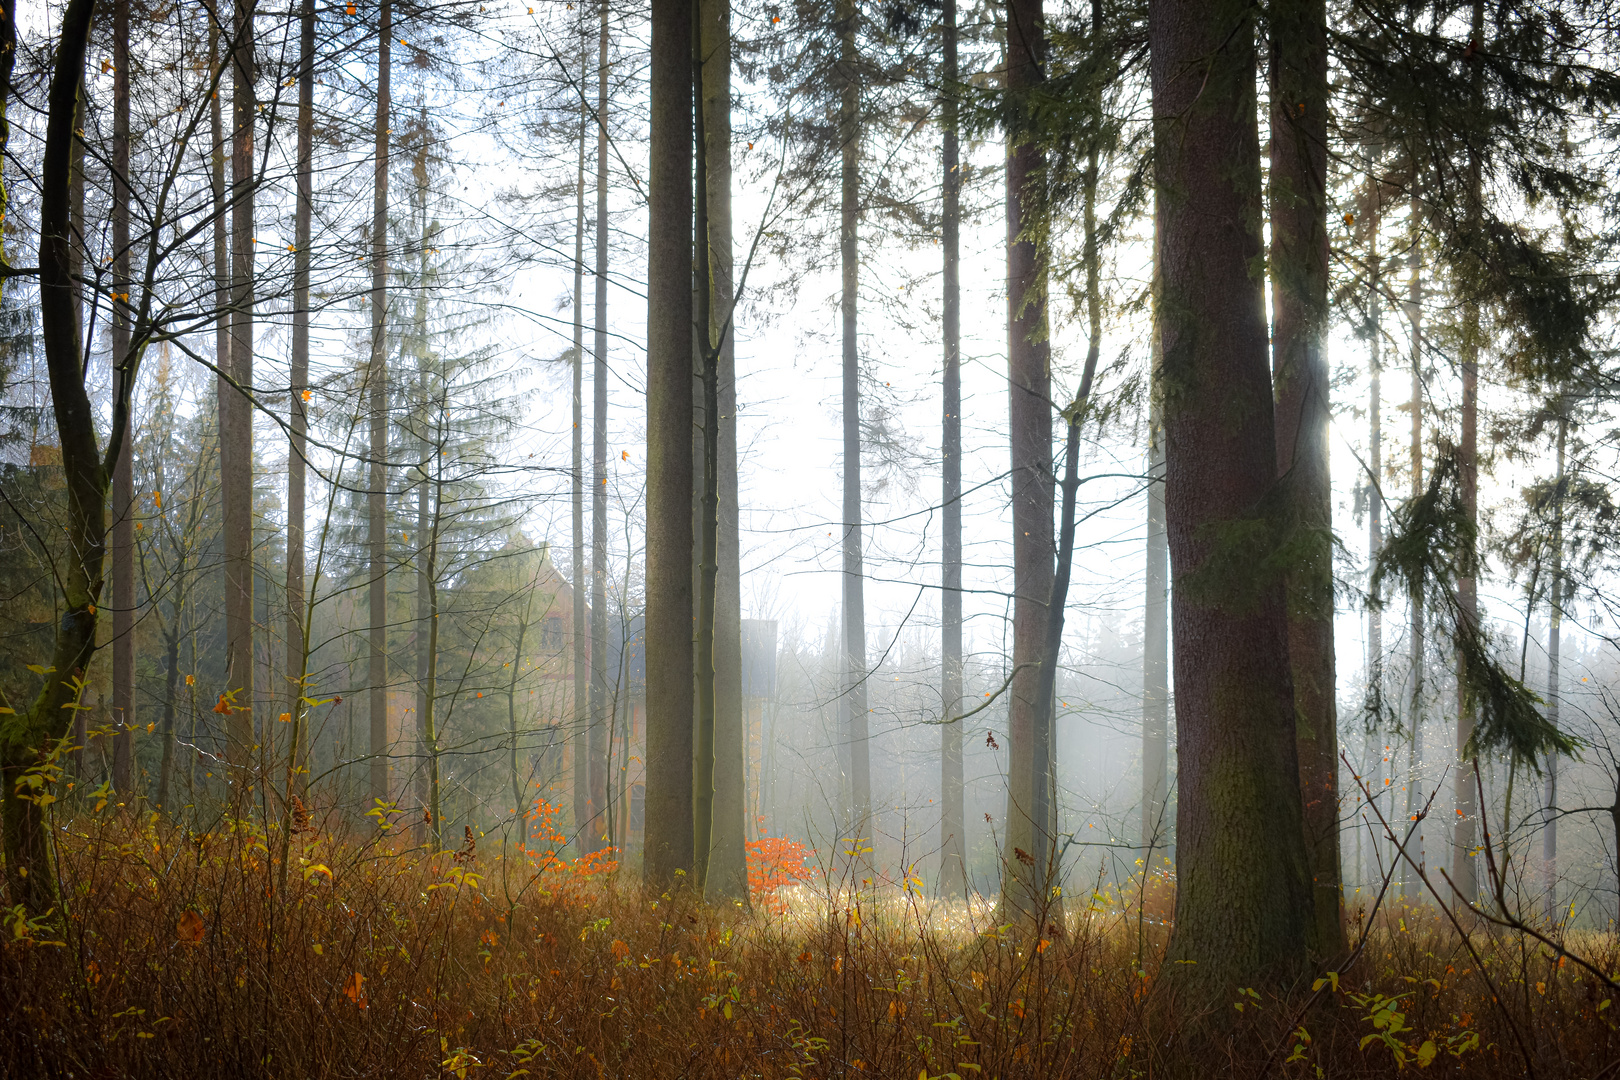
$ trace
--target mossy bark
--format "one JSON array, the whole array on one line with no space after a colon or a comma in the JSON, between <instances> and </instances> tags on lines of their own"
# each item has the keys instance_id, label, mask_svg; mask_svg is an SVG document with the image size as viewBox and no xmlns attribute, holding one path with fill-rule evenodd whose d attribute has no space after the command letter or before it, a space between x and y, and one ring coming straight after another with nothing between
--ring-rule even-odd
<instances>
[{"instance_id":1,"label":"mossy bark","mask_svg":"<svg viewBox=\"0 0 1620 1080\"><path fill-rule=\"evenodd\" d=\"M1173 581L1174 672L1180 785L1177 818L1178 876L1175 923L1168 949L1170 977L1195 996L1216 1000L1238 986L1285 985L1304 973L1312 891L1303 828L1284 587L1277 565L1276 448L1262 283L1262 205L1255 95L1254 12L1243 0L1156 0L1149 11L1155 154L1166 455L1166 518Z\"/></svg>"},{"instance_id":2,"label":"mossy bark","mask_svg":"<svg viewBox=\"0 0 1620 1080\"><path fill-rule=\"evenodd\" d=\"M72 728L83 675L94 652L97 620L96 603L103 585L102 567L106 549L106 502L109 471L97 447L94 413L83 382L77 292L71 272L72 250L70 175L78 94L94 5L92 0L70 0L63 14L49 90L42 178L39 255L41 329L67 493L66 550L77 554L60 565L61 615L42 691L26 712L0 716L0 828L10 902L40 916L58 903L47 802L17 788ZM120 439L128 423L127 398L119 398L113 417L113 436Z\"/></svg>"}]
</instances>

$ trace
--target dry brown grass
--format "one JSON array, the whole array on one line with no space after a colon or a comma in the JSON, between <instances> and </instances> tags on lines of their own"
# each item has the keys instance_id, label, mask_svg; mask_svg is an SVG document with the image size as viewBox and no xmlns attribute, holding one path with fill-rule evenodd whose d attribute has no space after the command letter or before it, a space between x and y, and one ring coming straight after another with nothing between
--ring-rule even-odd
<instances>
[{"instance_id":1,"label":"dry brown grass","mask_svg":"<svg viewBox=\"0 0 1620 1080\"><path fill-rule=\"evenodd\" d=\"M1373 1077L1415 1070L1497 1076L1613 1077L1620 1069L1620 1036L1605 988L1539 947L1510 935L1475 934L1482 970L1454 932L1424 909L1396 911L1380 921L1357 967L1307 1010L1308 985L1289 995L1236 993L1194 1015L1157 985L1163 927L1141 919L1133 896L1067 899L1067 917L1036 937L997 930L988 906L938 905L900 891L855 894L799 889L786 913L755 914L642 894L618 883L609 863L571 864L483 841L471 857L423 853L402 837L365 840L305 834L293 846L284 890L276 834L226 822L200 837L161 822L84 816L59 829L66 924L8 922L0 949L1 1075L8 1077L866 1077L1119 1077L1170 1074ZM1585 942L1608 971L1618 962L1612 937Z\"/></svg>"}]
</instances>

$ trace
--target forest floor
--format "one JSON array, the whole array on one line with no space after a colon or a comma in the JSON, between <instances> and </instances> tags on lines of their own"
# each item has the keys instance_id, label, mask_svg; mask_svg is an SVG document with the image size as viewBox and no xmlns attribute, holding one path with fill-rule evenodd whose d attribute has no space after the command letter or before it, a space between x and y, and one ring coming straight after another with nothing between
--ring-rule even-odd
<instances>
[{"instance_id":1,"label":"forest floor","mask_svg":"<svg viewBox=\"0 0 1620 1080\"><path fill-rule=\"evenodd\" d=\"M623 885L607 854L565 861L546 846L493 848L493 839L430 855L406 833L358 840L223 821L205 834L102 812L57 822L65 920L8 913L0 945L0 1077L815 1077L954 1078L1202 1076L1386 1077L1416 1069L1475 1076L1620 1077L1620 1029L1609 986L1555 951L1515 933L1482 928L1465 941L1433 908L1390 908L1373 921L1365 949L1344 976L1282 994L1247 990L1193 1013L1157 979L1171 882L1151 878L1148 891L1068 899L1038 934L997 926L990 904L937 903L901 886L842 893L818 887L797 845L783 841L752 844L752 904L703 905L680 893L654 897ZM1610 974L1620 963L1614 935L1583 936L1580 954Z\"/></svg>"}]
</instances>

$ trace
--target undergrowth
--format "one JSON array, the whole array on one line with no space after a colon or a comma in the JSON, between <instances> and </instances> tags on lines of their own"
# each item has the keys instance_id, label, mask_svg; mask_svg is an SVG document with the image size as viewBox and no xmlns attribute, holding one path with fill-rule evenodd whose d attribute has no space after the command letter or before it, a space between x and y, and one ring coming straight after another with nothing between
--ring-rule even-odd
<instances>
[{"instance_id":1,"label":"undergrowth","mask_svg":"<svg viewBox=\"0 0 1620 1080\"><path fill-rule=\"evenodd\" d=\"M1620 1076L1620 1030L1604 984L1532 941L1484 926L1466 942L1430 908L1396 908L1379 918L1356 965L1341 977L1279 993L1246 987L1194 1013L1158 984L1168 887L1066 898L1038 932L998 926L990 904L934 903L907 886L851 891L806 867L803 850L785 840L753 846L753 905L705 906L681 891L650 897L622 881L609 853L565 860L544 818L523 846L465 836L460 851L431 852L404 828L362 837L309 828L284 846L281 833L225 818L205 832L182 829L155 815L136 820L107 813L57 823L65 916L30 921L13 910L0 938L0 1076L77 1078L214 1076L353 1077L1124 1077L1184 1074L1295 1077L1381 1077L1416 1071L1477 1076ZM1583 940L1582 954L1611 973L1620 962L1612 936ZM1205 1032L1195 1056L1187 1031Z\"/></svg>"}]
</instances>

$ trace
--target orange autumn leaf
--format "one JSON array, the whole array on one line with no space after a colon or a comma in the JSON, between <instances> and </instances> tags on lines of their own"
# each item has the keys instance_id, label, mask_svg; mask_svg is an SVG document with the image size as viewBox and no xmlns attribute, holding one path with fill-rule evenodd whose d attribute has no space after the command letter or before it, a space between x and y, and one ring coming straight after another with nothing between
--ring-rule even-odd
<instances>
[{"instance_id":1,"label":"orange autumn leaf","mask_svg":"<svg viewBox=\"0 0 1620 1080\"><path fill-rule=\"evenodd\" d=\"M188 945L196 945L200 944L205 934L205 923L201 916L194 910L187 910L182 914L177 923L177 936L180 943Z\"/></svg>"},{"instance_id":2,"label":"orange autumn leaf","mask_svg":"<svg viewBox=\"0 0 1620 1080\"><path fill-rule=\"evenodd\" d=\"M359 1008L364 1009L368 1004L363 986L364 978L361 973L355 972L345 984L343 990L344 995Z\"/></svg>"}]
</instances>

